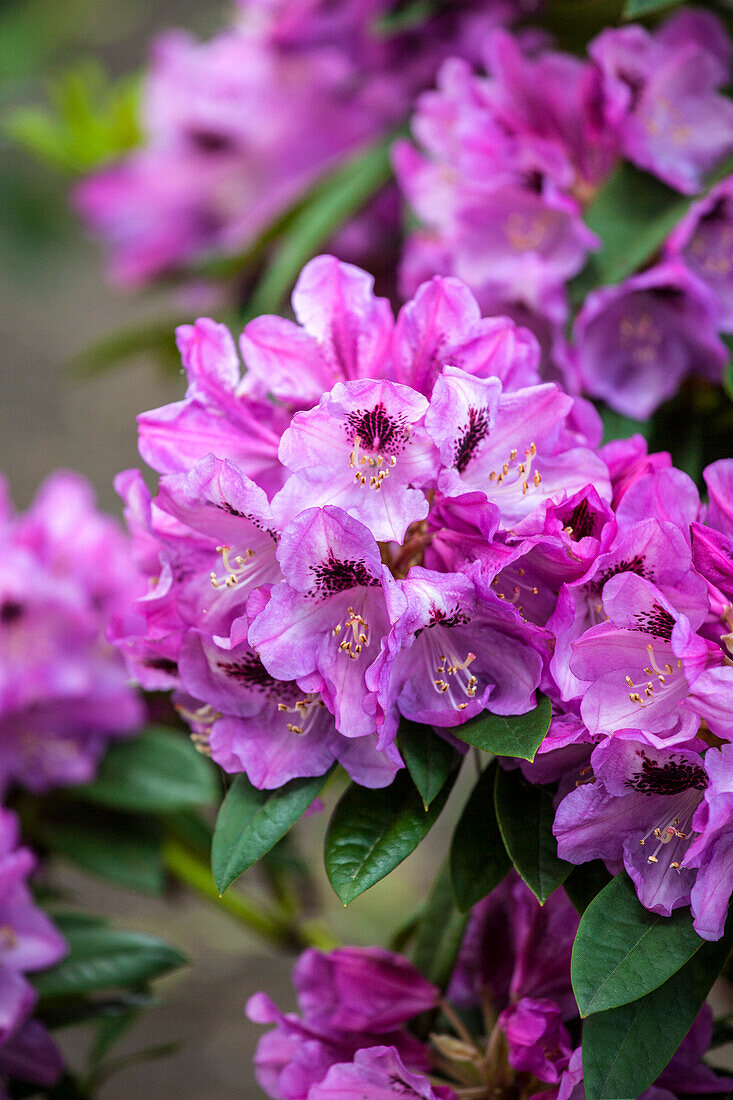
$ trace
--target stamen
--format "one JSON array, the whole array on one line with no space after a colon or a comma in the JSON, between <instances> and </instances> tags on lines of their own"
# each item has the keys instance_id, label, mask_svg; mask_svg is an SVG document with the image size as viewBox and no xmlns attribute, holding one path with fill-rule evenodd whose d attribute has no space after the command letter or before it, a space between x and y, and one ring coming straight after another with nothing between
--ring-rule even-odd
<instances>
[{"instance_id":1,"label":"stamen","mask_svg":"<svg viewBox=\"0 0 733 1100\"><path fill-rule=\"evenodd\" d=\"M225 572L224 576L219 576L212 570L210 574L211 585L215 588L223 586L235 588L243 579L248 570L248 563L254 555L254 550L246 549L243 554L237 554L232 565L230 558L231 546L217 546L216 551L221 557Z\"/></svg>"},{"instance_id":2,"label":"stamen","mask_svg":"<svg viewBox=\"0 0 733 1100\"><path fill-rule=\"evenodd\" d=\"M342 622L338 623L333 627L333 635L338 638L342 630L351 631L338 645L339 652L347 654L350 659L357 660L364 647L368 647L370 643L369 632L369 627L366 619L349 606L347 617Z\"/></svg>"}]
</instances>

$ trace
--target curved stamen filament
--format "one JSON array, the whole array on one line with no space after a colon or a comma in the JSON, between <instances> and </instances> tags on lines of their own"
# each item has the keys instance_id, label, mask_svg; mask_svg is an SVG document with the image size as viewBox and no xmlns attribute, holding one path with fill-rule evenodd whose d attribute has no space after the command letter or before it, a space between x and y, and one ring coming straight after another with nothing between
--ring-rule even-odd
<instances>
[{"instance_id":1,"label":"curved stamen filament","mask_svg":"<svg viewBox=\"0 0 733 1100\"><path fill-rule=\"evenodd\" d=\"M635 683L628 674L625 678L627 686L633 689L629 694L630 701L636 703L643 708L655 701L655 692L661 689L669 689L676 681L682 668L682 661L677 659L675 668L669 661L662 666L656 662L652 644L646 646L649 660L649 664L642 669L648 679L642 683Z\"/></svg>"},{"instance_id":2,"label":"curved stamen filament","mask_svg":"<svg viewBox=\"0 0 733 1100\"><path fill-rule=\"evenodd\" d=\"M325 706L319 695L308 695L296 701L293 705L278 702L277 707L279 712L294 714L297 720L287 723L288 730L298 735L305 735L310 731L314 724L320 708Z\"/></svg>"},{"instance_id":3,"label":"curved stamen filament","mask_svg":"<svg viewBox=\"0 0 733 1100\"><path fill-rule=\"evenodd\" d=\"M248 571L250 561L254 556L254 550L246 549L243 554L236 555L232 563L230 556L231 546L216 546L216 551L221 557L225 572L221 577L211 570L210 577L211 583L214 588L225 587L234 588L241 582Z\"/></svg>"},{"instance_id":4,"label":"curved stamen filament","mask_svg":"<svg viewBox=\"0 0 733 1100\"><path fill-rule=\"evenodd\" d=\"M347 654L350 659L357 660L363 649L370 645L368 621L351 607L349 607L347 617L336 625L333 629L333 635L338 638L343 634L338 647L340 652Z\"/></svg>"},{"instance_id":5,"label":"curved stamen filament","mask_svg":"<svg viewBox=\"0 0 733 1100\"><path fill-rule=\"evenodd\" d=\"M445 696L455 710L464 710L469 704L454 695L454 689L459 689L466 698L470 700L476 697L478 685L478 678L467 670L476 658L474 652L469 652L462 661L446 646L447 651L439 652L434 663L433 688L439 694Z\"/></svg>"},{"instance_id":6,"label":"curved stamen filament","mask_svg":"<svg viewBox=\"0 0 733 1100\"><path fill-rule=\"evenodd\" d=\"M542 479L540 472L536 470L532 473L532 466L537 454L537 445L533 441L524 452L524 460L520 462L514 467L518 453L516 447L510 450L508 458L498 470L491 470L488 480L500 486L511 474L516 472L516 484L521 484L523 496L533 485L536 489L540 484Z\"/></svg>"}]
</instances>

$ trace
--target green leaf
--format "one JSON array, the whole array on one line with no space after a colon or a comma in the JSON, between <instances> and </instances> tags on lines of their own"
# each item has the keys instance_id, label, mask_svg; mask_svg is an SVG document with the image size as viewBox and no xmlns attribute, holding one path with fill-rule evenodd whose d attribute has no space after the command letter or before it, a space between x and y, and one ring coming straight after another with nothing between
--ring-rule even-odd
<instances>
[{"instance_id":1,"label":"green leaf","mask_svg":"<svg viewBox=\"0 0 733 1100\"><path fill-rule=\"evenodd\" d=\"M128 815L96 811L92 808L66 806L66 820L57 815L48 821L40 821L35 834L54 852L76 863L86 871L126 887L157 895L162 894L164 889L164 878L161 844L161 830L155 821L145 821Z\"/></svg>"},{"instance_id":2,"label":"green leaf","mask_svg":"<svg viewBox=\"0 0 733 1100\"><path fill-rule=\"evenodd\" d=\"M512 863L506 851L497 822L493 797L498 764L495 760L482 774L474 787L453 835L450 852L450 870L454 894L460 911L465 912L489 893L502 881L511 869Z\"/></svg>"},{"instance_id":3,"label":"green leaf","mask_svg":"<svg viewBox=\"0 0 733 1100\"><path fill-rule=\"evenodd\" d=\"M682 0L626 0L622 13L625 20L632 20L642 18L648 15L651 15L668 8L678 6Z\"/></svg>"},{"instance_id":4,"label":"green leaf","mask_svg":"<svg viewBox=\"0 0 733 1100\"><path fill-rule=\"evenodd\" d=\"M444 990L450 980L468 919L468 914L460 912L456 906L451 883L451 874L447 861L436 878L420 915L412 956L416 968L429 980Z\"/></svg>"},{"instance_id":5,"label":"green leaf","mask_svg":"<svg viewBox=\"0 0 733 1100\"><path fill-rule=\"evenodd\" d=\"M141 355L152 356L176 371L180 370L180 359L175 340L175 330L180 324L187 323L191 318L180 315L171 315L113 331L94 341L73 357L69 365L72 373L81 378L94 377L116 367L124 361Z\"/></svg>"},{"instance_id":6,"label":"green leaf","mask_svg":"<svg viewBox=\"0 0 733 1100\"><path fill-rule=\"evenodd\" d=\"M421 796L426 810L438 794L447 780L454 763L456 751L445 739L436 734L431 727L414 723L403 719L400 725L398 740L398 746L406 766Z\"/></svg>"},{"instance_id":7,"label":"green leaf","mask_svg":"<svg viewBox=\"0 0 733 1100\"><path fill-rule=\"evenodd\" d=\"M440 793L426 810L409 776L401 771L389 788L373 790L350 784L336 806L327 829L325 840L325 866L331 885L345 906L393 870L414 850L427 834L442 810L452 786L451 780L445 783Z\"/></svg>"},{"instance_id":8,"label":"green leaf","mask_svg":"<svg viewBox=\"0 0 733 1100\"><path fill-rule=\"evenodd\" d=\"M723 372L722 387L727 397L733 402L733 337L725 334L720 336L728 348L729 354L729 358Z\"/></svg>"},{"instance_id":9,"label":"green leaf","mask_svg":"<svg viewBox=\"0 0 733 1100\"><path fill-rule=\"evenodd\" d=\"M622 162L599 190L585 212L584 221L603 241L602 249L591 258L596 286L620 282L650 260L662 245L671 231L687 210L691 199L681 195L647 173L643 172L627 162Z\"/></svg>"},{"instance_id":10,"label":"green leaf","mask_svg":"<svg viewBox=\"0 0 733 1100\"><path fill-rule=\"evenodd\" d=\"M639 903L632 882L624 871L613 879L590 904L582 917L573 949L571 970L574 993L582 1016L627 1004L658 988L683 966L705 943L694 931L689 909L678 909L668 918L648 911Z\"/></svg>"},{"instance_id":11,"label":"green leaf","mask_svg":"<svg viewBox=\"0 0 733 1100\"><path fill-rule=\"evenodd\" d=\"M331 238L341 225L361 209L376 192L387 183L391 175L390 151L395 139L395 134L390 134L379 142L354 155L317 189L310 200L290 220L286 233L275 250L272 259L247 303L246 318L280 311L303 266Z\"/></svg>"},{"instance_id":12,"label":"green leaf","mask_svg":"<svg viewBox=\"0 0 733 1100\"><path fill-rule=\"evenodd\" d=\"M219 812L215 828L211 854L213 875L218 889L222 895L229 885L271 849L289 830L314 801L331 772L319 777L292 780L277 790L257 790L244 775L239 775L233 783Z\"/></svg>"},{"instance_id":13,"label":"green leaf","mask_svg":"<svg viewBox=\"0 0 733 1100\"><path fill-rule=\"evenodd\" d=\"M59 929L68 941L70 953L53 968L33 976L33 982L41 998L53 998L133 985L148 981L184 964L185 958L180 952L159 938L143 933L113 928L101 923L90 923L61 915L54 918Z\"/></svg>"},{"instance_id":14,"label":"green leaf","mask_svg":"<svg viewBox=\"0 0 733 1100\"><path fill-rule=\"evenodd\" d=\"M652 424L648 421L637 421L604 405L600 405L598 409L603 425L603 444L618 440L624 440L635 434L640 434L648 439L652 430Z\"/></svg>"},{"instance_id":15,"label":"green leaf","mask_svg":"<svg viewBox=\"0 0 733 1100\"><path fill-rule=\"evenodd\" d=\"M162 813L216 802L219 793L218 778L214 766L198 752L185 734L161 728L150 728L134 739L112 745L101 763L97 777L92 783L75 789L75 793L91 801L123 810Z\"/></svg>"},{"instance_id":16,"label":"green leaf","mask_svg":"<svg viewBox=\"0 0 733 1100\"><path fill-rule=\"evenodd\" d=\"M690 961L660 987L637 1001L590 1016L585 1022L582 1037L584 1081L586 1100L634 1100L650 1086L668 1064L690 1028L727 958L731 942L731 934L716 943L705 943Z\"/></svg>"},{"instance_id":17,"label":"green leaf","mask_svg":"<svg viewBox=\"0 0 733 1100\"><path fill-rule=\"evenodd\" d=\"M548 731L551 717L551 705L548 697L540 696L538 704L532 711L522 715L502 716L485 711L463 725L452 729L453 734L466 743L493 754L517 757L531 762Z\"/></svg>"},{"instance_id":18,"label":"green leaf","mask_svg":"<svg viewBox=\"0 0 733 1100\"><path fill-rule=\"evenodd\" d=\"M573 869L573 865L558 858L556 840L552 832L554 813L552 793L547 787L529 783L523 777L520 770L507 771L498 769L495 790L495 804L498 823L505 846L517 871L542 905L564 881Z\"/></svg>"}]
</instances>

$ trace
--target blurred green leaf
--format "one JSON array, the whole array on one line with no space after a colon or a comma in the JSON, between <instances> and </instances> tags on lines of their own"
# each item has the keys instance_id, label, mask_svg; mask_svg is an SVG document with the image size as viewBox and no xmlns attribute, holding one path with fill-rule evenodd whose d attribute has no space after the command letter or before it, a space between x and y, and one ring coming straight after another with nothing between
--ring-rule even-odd
<instances>
[{"instance_id":1,"label":"blurred green leaf","mask_svg":"<svg viewBox=\"0 0 733 1100\"><path fill-rule=\"evenodd\" d=\"M704 944L692 959L659 988L632 1003L591 1015L584 1023L582 1044L584 1084L587 1100L635 1100L653 1083L668 1064L690 1028L726 960L731 944L731 933L719 941Z\"/></svg>"},{"instance_id":2,"label":"blurred green leaf","mask_svg":"<svg viewBox=\"0 0 733 1100\"><path fill-rule=\"evenodd\" d=\"M141 137L138 125L139 99L139 83L137 79L127 79L114 85L108 83L101 67L95 61L88 61L64 73L49 85L49 107L23 107L12 109L4 115L4 128L10 137L37 157L62 170L74 174L87 173L120 156L138 144Z\"/></svg>"},{"instance_id":3,"label":"blurred green leaf","mask_svg":"<svg viewBox=\"0 0 733 1100\"><path fill-rule=\"evenodd\" d=\"M74 789L76 794L91 801L119 809L143 812L162 813L216 802L219 793L218 776L211 762L199 753L185 734L161 728L150 728L133 739L111 745L100 766L96 779L92 783Z\"/></svg>"},{"instance_id":4,"label":"blurred green leaf","mask_svg":"<svg viewBox=\"0 0 733 1100\"><path fill-rule=\"evenodd\" d=\"M212 871L218 890L223 894L230 884L263 856L284 836L315 800L331 772L323 776L293 780L276 790L258 790L241 774L234 781L219 812L214 833L211 856Z\"/></svg>"},{"instance_id":5,"label":"blurred green leaf","mask_svg":"<svg viewBox=\"0 0 733 1100\"><path fill-rule=\"evenodd\" d=\"M41 998L51 998L88 993L92 991L136 985L148 981L184 964L186 959L179 951L159 938L143 933L113 928L101 923L89 923L74 916L58 915L54 917L57 926L69 943L70 953L53 968L33 976L33 983Z\"/></svg>"},{"instance_id":6,"label":"blurred green leaf","mask_svg":"<svg viewBox=\"0 0 733 1100\"><path fill-rule=\"evenodd\" d=\"M442 989L446 988L452 974L468 919L468 914L460 912L455 903L449 866L446 860L436 878L420 914L412 956L414 964L423 975Z\"/></svg>"},{"instance_id":7,"label":"blurred green leaf","mask_svg":"<svg viewBox=\"0 0 733 1100\"><path fill-rule=\"evenodd\" d=\"M448 778L456 758L456 750L430 727L403 719L400 724L398 739L398 747L408 770L423 801L426 810L439 793Z\"/></svg>"},{"instance_id":8,"label":"blurred green leaf","mask_svg":"<svg viewBox=\"0 0 733 1100\"><path fill-rule=\"evenodd\" d=\"M115 367L123 361L144 354L158 356L163 364L180 372L180 360L175 341L175 330L179 325L190 322L190 317L172 316L112 332L91 343L74 357L70 364L72 372L80 378L93 377Z\"/></svg>"},{"instance_id":9,"label":"blurred green leaf","mask_svg":"<svg viewBox=\"0 0 733 1100\"><path fill-rule=\"evenodd\" d=\"M624 440L636 434L641 434L646 440L650 437L653 427L650 421L637 421L604 405L600 405L598 410L603 424L603 444L618 440Z\"/></svg>"},{"instance_id":10,"label":"blurred green leaf","mask_svg":"<svg viewBox=\"0 0 733 1100\"><path fill-rule=\"evenodd\" d=\"M572 865L557 856L557 842L552 831L554 813L552 792L546 787L526 781L519 770L506 771L500 768L496 775L495 798L496 814L502 838L514 866L541 904L561 885L573 869Z\"/></svg>"},{"instance_id":11,"label":"blurred green leaf","mask_svg":"<svg viewBox=\"0 0 733 1100\"><path fill-rule=\"evenodd\" d=\"M342 165L321 185L290 221L287 231L274 249L272 257L255 289L246 304L247 319L263 314L275 313L281 310L302 268L350 217L355 215L391 178L390 151L396 135L391 135L353 156Z\"/></svg>"},{"instance_id":12,"label":"blurred green leaf","mask_svg":"<svg viewBox=\"0 0 733 1100\"><path fill-rule=\"evenodd\" d=\"M55 853L75 862L85 870L122 886L153 894L162 894L164 886L161 840L161 830L155 821L147 821L128 815L106 811L95 812L93 808L64 806L65 818L56 812L47 820L40 820L35 834Z\"/></svg>"},{"instance_id":13,"label":"blurred green leaf","mask_svg":"<svg viewBox=\"0 0 733 1100\"><path fill-rule=\"evenodd\" d=\"M512 863L506 851L497 822L494 803L494 791L498 762L494 761L482 773L472 791L454 832L450 852L451 879L456 900L460 911L465 912L489 893L504 879L511 869Z\"/></svg>"},{"instance_id":14,"label":"blurred green leaf","mask_svg":"<svg viewBox=\"0 0 733 1100\"><path fill-rule=\"evenodd\" d=\"M626 20L632 20L642 18L648 15L651 15L668 8L678 6L683 0L626 0L623 9L623 18Z\"/></svg>"},{"instance_id":15,"label":"blurred green leaf","mask_svg":"<svg viewBox=\"0 0 733 1100\"><path fill-rule=\"evenodd\" d=\"M532 761L549 728L551 717L551 703L547 697L540 695L537 706L531 711L522 715L496 715L486 710L461 726L453 728L451 732L462 741L475 747L494 754L510 756Z\"/></svg>"},{"instance_id":16,"label":"blurred green leaf","mask_svg":"<svg viewBox=\"0 0 733 1100\"><path fill-rule=\"evenodd\" d=\"M351 783L336 806L327 829L325 840L325 866L332 887L345 906L387 875L409 855L425 837L443 809L452 785L450 778L444 785L440 793L426 810L410 777L402 770L388 788L372 790Z\"/></svg>"},{"instance_id":17,"label":"blurred green leaf","mask_svg":"<svg viewBox=\"0 0 733 1100\"><path fill-rule=\"evenodd\" d=\"M678 909L668 918L644 909L638 900L633 884L625 872L621 872L594 899L583 914L573 947L571 971L574 993L582 1016L627 1004L661 986L701 948L704 942L694 931L689 909Z\"/></svg>"}]
</instances>

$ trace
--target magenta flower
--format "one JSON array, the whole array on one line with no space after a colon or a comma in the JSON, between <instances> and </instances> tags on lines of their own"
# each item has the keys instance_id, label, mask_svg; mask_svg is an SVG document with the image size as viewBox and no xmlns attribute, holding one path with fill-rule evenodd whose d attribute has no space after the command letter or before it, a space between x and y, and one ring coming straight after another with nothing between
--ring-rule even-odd
<instances>
[{"instance_id":1,"label":"magenta flower","mask_svg":"<svg viewBox=\"0 0 733 1100\"><path fill-rule=\"evenodd\" d=\"M430 487L437 471L437 454L422 424L429 404L421 394L394 382L365 380L337 384L330 393L324 394L316 408L295 415L280 444L280 460L293 473L273 504L283 523L308 506L336 505L369 527L376 540L401 542L409 525L426 517L430 506L421 487Z\"/></svg>"},{"instance_id":2,"label":"magenta flower","mask_svg":"<svg viewBox=\"0 0 733 1100\"><path fill-rule=\"evenodd\" d=\"M382 564L377 544L369 529L338 508L327 506L322 509L311 508L299 514L284 531L278 547L277 556L285 579L273 588L268 604L254 619L249 631L249 643L256 649L266 669L280 680L297 680L302 687L320 691L324 701L335 718L337 729L348 737L361 737L377 731L377 694L367 688L366 674L378 655L380 642L390 628L384 589L394 584L388 570Z\"/></svg>"},{"instance_id":3,"label":"magenta flower","mask_svg":"<svg viewBox=\"0 0 733 1100\"><path fill-rule=\"evenodd\" d=\"M128 685L121 660L105 641L105 634L141 592L141 581L131 561L127 541L113 521L97 512L90 486L75 474L57 473L45 482L28 512L15 518L8 511L0 529L3 547L0 589L0 789L16 783L40 792L58 784L86 782L93 776L97 762L111 739L130 735L139 730L143 717L140 701Z\"/></svg>"},{"instance_id":4,"label":"magenta flower","mask_svg":"<svg viewBox=\"0 0 733 1100\"><path fill-rule=\"evenodd\" d=\"M554 1001L523 998L502 1011L499 1016L499 1024L505 1033L509 1046L509 1062L517 1071L529 1073L541 1081L557 1085L563 1070L568 1066L573 1049L569 1034L562 1022L562 1012Z\"/></svg>"},{"instance_id":5,"label":"magenta flower","mask_svg":"<svg viewBox=\"0 0 733 1100\"><path fill-rule=\"evenodd\" d=\"M692 827L697 834L685 857L684 868L698 868L691 894L691 905L695 920L695 929L702 938L713 940L719 939L723 934L731 891L733 887L733 745L725 744L719 749L710 749L705 755L705 765L709 780L703 799L692 820Z\"/></svg>"},{"instance_id":6,"label":"magenta flower","mask_svg":"<svg viewBox=\"0 0 733 1100\"><path fill-rule=\"evenodd\" d=\"M379 683L379 703L388 718L387 727L396 726L399 713L414 721L442 727L458 726L484 709L500 714L523 713L533 708L542 668L543 633L524 622L515 608L499 599L476 567L467 574L434 572L414 565L407 578L399 583L399 592L386 594L391 618L395 620L380 661L370 676Z\"/></svg>"},{"instance_id":7,"label":"magenta flower","mask_svg":"<svg viewBox=\"0 0 733 1100\"><path fill-rule=\"evenodd\" d=\"M448 496L460 495L471 490L480 490L500 508L502 528L512 528L547 499L563 493L571 495L592 482L602 496L610 496L606 468L591 450L574 438L567 423L574 401L552 383L504 394L498 378L474 378L458 368L446 367L437 383L426 419L426 428L439 449L443 468L438 480L438 488Z\"/></svg>"},{"instance_id":8,"label":"magenta flower","mask_svg":"<svg viewBox=\"0 0 733 1100\"><path fill-rule=\"evenodd\" d=\"M685 742L695 735L702 717L713 732L727 739L733 732L733 698L729 689L733 681L733 668L726 667L721 649L694 632L703 622L708 609L704 603L684 614L678 611L652 583L629 571L611 578L604 587L602 603L609 620L591 628L574 645L569 667L578 679L586 681L580 714L591 733L610 733L620 730L638 730L653 746Z\"/></svg>"},{"instance_id":9,"label":"magenta flower","mask_svg":"<svg viewBox=\"0 0 733 1100\"><path fill-rule=\"evenodd\" d=\"M701 188L705 174L733 149L733 103L716 91L730 79L730 45L722 24L709 12L683 12L673 15L655 34L638 25L604 30L588 48L601 76L604 120L618 136L624 156L684 193L693 193Z\"/></svg>"},{"instance_id":10,"label":"magenta flower","mask_svg":"<svg viewBox=\"0 0 733 1100\"><path fill-rule=\"evenodd\" d=\"M31 1017L37 996L25 975L52 966L67 953L67 945L49 918L36 907L26 881L35 867L35 859L28 849L18 847L18 825L14 814L4 809L0 813L0 916L4 932L0 953L0 1083L6 1078L19 1079L30 1084L51 1087L63 1073L61 1056L43 1026Z\"/></svg>"},{"instance_id":11,"label":"magenta flower","mask_svg":"<svg viewBox=\"0 0 733 1100\"><path fill-rule=\"evenodd\" d=\"M675 393L685 376L694 373L719 383L728 353L716 334L718 308L713 293L679 263L666 263L634 276L617 286L603 288L589 294L575 322L572 353L584 387L589 393L602 398L617 411L640 420L648 418L661 403Z\"/></svg>"},{"instance_id":12,"label":"magenta flower","mask_svg":"<svg viewBox=\"0 0 733 1100\"><path fill-rule=\"evenodd\" d=\"M733 332L733 177L729 177L714 188L702 199L694 204L670 236L665 247L665 253L671 259L679 259L715 294L720 312L718 324L721 331Z\"/></svg>"},{"instance_id":13,"label":"magenta flower","mask_svg":"<svg viewBox=\"0 0 733 1100\"><path fill-rule=\"evenodd\" d=\"M438 1100L442 1097L453 1098L452 1090L432 1087L427 1077L409 1072L394 1048L379 1046L355 1052L353 1063L332 1065L323 1081L312 1086L308 1094L308 1100L385 1100L397 1096L413 1097L417 1100Z\"/></svg>"}]
</instances>

